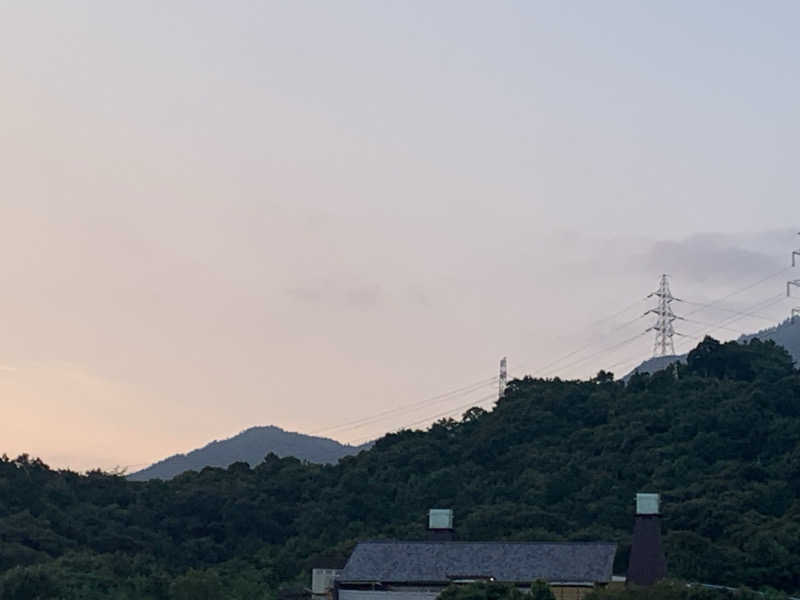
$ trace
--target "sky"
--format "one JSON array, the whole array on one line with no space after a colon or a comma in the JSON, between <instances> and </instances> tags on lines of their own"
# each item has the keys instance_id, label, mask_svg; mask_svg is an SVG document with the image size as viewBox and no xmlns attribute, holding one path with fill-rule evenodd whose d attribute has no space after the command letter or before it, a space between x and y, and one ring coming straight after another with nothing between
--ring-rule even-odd
<instances>
[{"instance_id":1,"label":"sky","mask_svg":"<svg viewBox=\"0 0 800 600\"><path fill-rule=\"evenodd\" d=\"M676 303L676 313L701 310L679 326L678 350L687 349L714 324L752 313L711 332L725 340L784 319L793 302L781 298L800 227L796 159L800 150L798 2L438 2L52 1L39 3L0 1L0 343L0 453L38 455L51 466L78 469L136 467L266 423L355 443L407 424L425 425L437 414L460 414L471 401L490 408L499 358L508 355L510 375L588 377L605 367L621 375L652 353L648 295L668 272L675 296L697 304L731 295L713 308ZM336 426L392 410L385 418L347 429ZM474 392L434 397L475 382Z\"/></svg>"}]
</instances>

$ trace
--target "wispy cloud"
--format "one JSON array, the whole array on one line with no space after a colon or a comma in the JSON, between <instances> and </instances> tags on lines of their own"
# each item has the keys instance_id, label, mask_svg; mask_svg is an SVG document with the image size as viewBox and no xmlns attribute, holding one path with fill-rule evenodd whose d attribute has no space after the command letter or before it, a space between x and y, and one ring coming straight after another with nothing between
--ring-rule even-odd
<instances>
[{"instance_id":1,"label":"wispy cloud","mask_svg":"<svg viewBox=\"0 0 800 600\"><path fill-rule=\"evenodd\" d=\"M379 307L385 300L385 294L381 286L377 284L352 285L344 287L331 284L321 285L308 285L287 289L286 294L294 301L312 304L325 304L342 308L364 310Z\"/></svg>"}]
</instances>

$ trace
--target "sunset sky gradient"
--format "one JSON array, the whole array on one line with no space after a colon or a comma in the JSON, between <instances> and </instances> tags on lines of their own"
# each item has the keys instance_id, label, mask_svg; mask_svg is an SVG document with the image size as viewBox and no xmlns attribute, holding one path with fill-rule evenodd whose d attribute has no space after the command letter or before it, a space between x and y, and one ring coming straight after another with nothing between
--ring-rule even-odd
<instances>
[{"instance_id":1,"label":"sunset sky gradient","mask_svg":"<svg viewBox=\"0 0 800 600\"><path fill-rule=\"evenodd\" d=\"M508 355L512 375L521 375L586 344L611 345L646 328L647 319L622 333L613 328L647 309L646 303L599 327L587 325L646 296L662 272L672 273L674 294L701 301L716 298L780 269L799 240L800 79L797 2L463 2L60 1L0 3L0 397L0 453L32 453L54 466L81 468L141 465L263 423L311 432L426 398L495 374L500 356ZM466 397L332 436L355 442L470 401ZM586 377L615 362L648 357L651 339L646 338L556 374ZM779 277L730 300L728 306L743 308L783 290ZM745 319L731 326L748 332L769 325L763 319ZM776 321L786 317L789 303L764 309Z\"/></svg>"}]
</instances>

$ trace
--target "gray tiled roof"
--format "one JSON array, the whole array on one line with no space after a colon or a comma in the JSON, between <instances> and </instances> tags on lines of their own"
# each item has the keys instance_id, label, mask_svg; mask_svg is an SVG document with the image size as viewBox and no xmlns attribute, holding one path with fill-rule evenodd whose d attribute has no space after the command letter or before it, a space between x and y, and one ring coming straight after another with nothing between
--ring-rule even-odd
<instances>
[{"instance_id":1,"label":"gray tiled roof","mask_svg":"<svg viewBox=\"0 0 800 600\"><path fill-rule=\"evenodd\" d=\"M570 543L458 542L427 542L371 541L358 544L338 578L339 582L384 582L389 583L412 582L446 582L454 578L493 577L502 582L528 582L538 579L554 582L607 582L611 580L616 544L604 542Z\"/></svg>"}]
</instances>

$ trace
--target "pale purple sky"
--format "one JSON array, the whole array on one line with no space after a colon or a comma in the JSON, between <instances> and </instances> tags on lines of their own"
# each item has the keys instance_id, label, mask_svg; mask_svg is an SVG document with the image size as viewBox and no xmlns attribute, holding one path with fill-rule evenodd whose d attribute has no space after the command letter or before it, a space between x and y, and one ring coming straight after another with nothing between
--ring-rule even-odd
<instances>
[{"instance_id":1,"label":"pale purple sky","mask_svg":"<svg viewBox=\"0 0 800 600\"><path fill-rule=\"evenodd\" d=\"M586 377L611 364L619 375L650 352L650 336L571 365L642 331L648 319L619 328L648 308L646 302L594 327L586 325L630 305L654 289L660 272L671 272L675 295L702 302L724 295L785 267L800 224L797 166L800 141L797 2L244 2L74 2L0 2L0 403L0 453L31 452L53 465L80 468L143 464L262 423L313 432L413 402L495 375L499 358L508 354L512 376L531 372L576 349L586 348L552 375ZM489 384L469 396L459 396L330 435L352 442L479 400L495 389ZM725 302L728 309L744 309L782 292L781 275ZM754 317L713 333L725 339L770 324ZM790 305L789 300L758 308L763 317L783 319ZM727 314L710 312L695 318L716 324ZM702 325L686 323L683 330L701 335Z\"/></svg>"}]
</instances>

